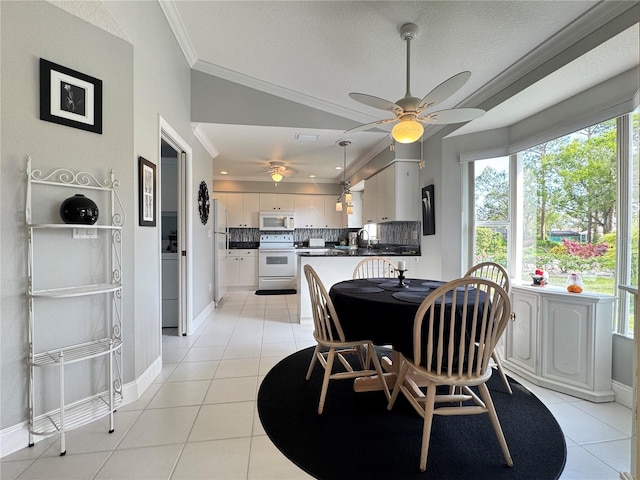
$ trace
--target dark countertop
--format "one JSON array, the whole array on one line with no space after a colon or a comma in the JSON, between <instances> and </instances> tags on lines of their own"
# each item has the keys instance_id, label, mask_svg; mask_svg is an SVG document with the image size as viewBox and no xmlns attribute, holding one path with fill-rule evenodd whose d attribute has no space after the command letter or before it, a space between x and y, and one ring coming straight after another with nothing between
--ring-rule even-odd
<instances>
[{"instance_id":1,"label":"dark countertop","mask_svg":"<svg viewBox=\"0 0 640 480\"><path fill-rule=\"evenodd\" d=\"M228 248L231 249L258 249L259 245L259 242L229 242Z\"/></svg>"},{"instance_id":2,"label":"dark countertop","mask_svg":"<svg viewBox=\"0 0 640 480\"><path fill-rule=\"evenodd\" d=\"M318 248L304 248L304 251L298 252L298 255L304 257L331 257L335 256L340 257L354 256L358 257L375 256L421 256L419 247L415 246L408 247L406 246L397 246L393 247L387 246L383 248L368 248L342 249L330 247Z\"/></svg>"}]
</instances>

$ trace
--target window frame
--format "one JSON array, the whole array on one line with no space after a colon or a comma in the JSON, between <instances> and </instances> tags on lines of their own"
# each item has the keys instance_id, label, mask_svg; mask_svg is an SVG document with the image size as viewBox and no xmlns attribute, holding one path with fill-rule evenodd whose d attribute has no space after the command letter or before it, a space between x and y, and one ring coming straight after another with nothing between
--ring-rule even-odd
<instances>
[{"instance_id":1,"label":"window frame","mask_svg":"<svg viewBox=\"0 0 640 480\"><path fill-rule=\"evenodd\" d=\"M630 284L632 262L631 241L633 229L632 220L633 156L632 115L638 111L637 107L635 110L616 117L616 143L617 179L616 190L617 194L616 217L616 262L614 282L615 293L618 298L616 313L612 332L631 338L634 334L629 328L628 314L632 294L618 288L622 284ZM522 242L523 230L517 227L521 224L525 199L518 193L523 191L523 149L509 156L509 209L507 251L507 271L512 278L522 278ZM463 256L467 261L466 269L474 264L475 234L476 227L475 216L475 162L495 157L487 154L487 156L462 163L463 178L466 178L466 184L463 190L463 203L467 211L465 217L468 229L462 247L467 251Z\"/></svg>"}]
</instances>

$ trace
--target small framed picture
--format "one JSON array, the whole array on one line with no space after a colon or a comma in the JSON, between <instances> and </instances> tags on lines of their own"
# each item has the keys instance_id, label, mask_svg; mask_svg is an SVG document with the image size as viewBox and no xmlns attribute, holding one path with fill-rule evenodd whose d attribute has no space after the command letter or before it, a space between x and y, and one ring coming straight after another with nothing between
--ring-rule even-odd
<instances>
[{"instance_id":1,"label":"small framed picture","mask_svg":"<svg viewBox=\"0 0 640 480\"><path fill-rule=\"evenodd\" d=\"M139 157L139 226L156 226L156 167L154 164L142 157Z\"/></svg>"},{"instance_id":2,"label":"small framed picture","mask_svg":"<svg viewBox=\"0 0 640 480\"><path fill-rule=\"evenodd\" d=\"M40 119L47 121L102 134L102 81L98 79L73 70L41 58L40 63Z\"/></svg>"},{"instance_id":3,"label":"small framed picture","mask_svg":"<svg viewBox=\"0 0 640 480\"><path fill-rule=\"evenodd\" d=\"M434 195L434 185L430 185L422 188L422 207L423 229L423 235L435 235L435 218Z\"/></svg>"}]
</instances>

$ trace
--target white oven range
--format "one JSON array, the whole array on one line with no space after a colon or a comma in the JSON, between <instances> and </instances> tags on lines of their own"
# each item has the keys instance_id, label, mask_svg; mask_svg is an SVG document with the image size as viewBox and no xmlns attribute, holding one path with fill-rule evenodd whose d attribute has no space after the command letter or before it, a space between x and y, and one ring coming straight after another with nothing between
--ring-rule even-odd
<instances>
[{"instance_id":1,"label":"white oven range","mask_svg":"<svg viewBox=\"0 0 640 480\"><path fill-rule=\"evenodd\" d=\"M264 234L260 236L260 241L258 254L259 260L258 277L258 288L261 290L279 290L296 289L296 283L297 256L295 252L293 234Z\"/></svg>"}]
</instances>

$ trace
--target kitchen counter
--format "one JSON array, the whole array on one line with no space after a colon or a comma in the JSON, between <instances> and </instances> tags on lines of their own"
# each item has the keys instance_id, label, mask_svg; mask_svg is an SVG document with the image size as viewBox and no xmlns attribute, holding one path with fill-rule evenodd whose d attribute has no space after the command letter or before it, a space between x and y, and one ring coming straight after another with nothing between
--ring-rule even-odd
<instances>
[{"instance_id":1,"label":"kitchen counter","mask_svg":"<svg viewBox=\"0 0 640 480\"><path fill-rule=\"evenodd\" d=\"M345 280L351 279L355 268L359 262L368 256L376 255L389 258L393 262L399 257L412 257L406 261L409 271L413 271L421 260L419 253L409 253L405 254L373 249L356 249L345 254L338 249L318 248L316 252L309 252L310 249L304 249L304 252L298 253L297 277L298 323L304 323L312 321L312 310L309 289L303 269L305 265L310 264L320 277L327 291L336 283Z\"/></svg>"},{"instance_id":2,"label":"kitchen counter","mask_svg":"<svg viewBox=\"0 0 640 480\"><path fill-rule=\"evenodd\" d=\"M228 248L231 249L258 249L259 247L259 242L229 242Z\"/></svg>"},{"instance_id":3,"label":"kitchen counter","mask_svg":"<svg viewBox=\"0 0 640 480\"><path fill-rule=\"evenodd\" d=\"M296 253L301 257L337 257L356 257L379 256L421 256L419 247L410 247L403 246L399 247L389 247L384 249L374 248L351 248L347 247L319 248L296 248Z\"/></svg>"}]
</instances>

